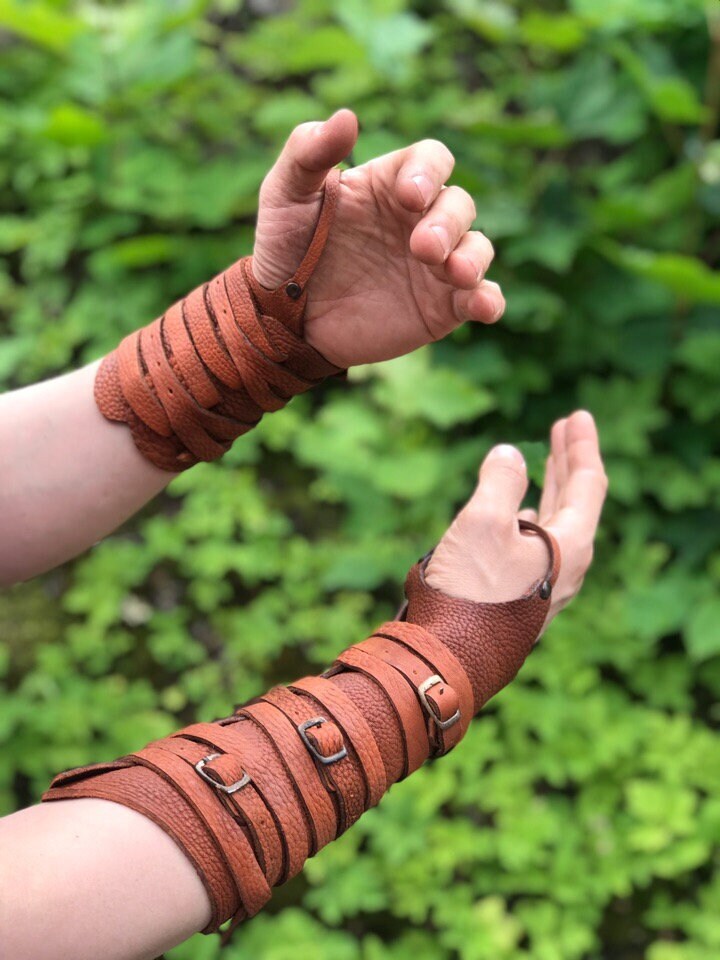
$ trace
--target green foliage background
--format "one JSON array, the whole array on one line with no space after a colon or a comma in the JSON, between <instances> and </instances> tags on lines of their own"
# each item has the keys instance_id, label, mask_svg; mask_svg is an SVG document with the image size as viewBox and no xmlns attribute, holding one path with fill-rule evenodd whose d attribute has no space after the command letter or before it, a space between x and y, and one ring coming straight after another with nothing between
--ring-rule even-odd
<instances>
[{"instance_id":1,"label":"green foliage background","mask_svg":"<svg viewBox=\"0 0 720 960\"><path fill-rule=\"evenodd\" d=\"M476 722L464 747L397 788L347 836L317 857L264 914L240 931L223 956L264 960L562 960L707 960L720 952L720 272L720 3L700 0L301 0L283 13L271 2L82 3L0 0L0 379L8 389L95 358L175 298L250 249L258 185L292 125L348 104L361 116L362 132L354 162L431 135L445 141L458 157L454 180L469 190L499 254L494 272L508 293L508 317L499 329L467 329L415 356L351 374L351 384L299 399L242 440L224 462L191 470L122 531L71 565L0 596L0 808L4 813L36 799L55 770L125 752L195 718L212 718L271 683L320 667L394 610L406 567L435 540L471 487L478 460L497 440L521 441L537 481L552 420L582 404L598 417L612 487L598 553L581 598L557 621L519 678ZM220 954L216 938L197 938L168 954L174 960L207 960Z\"/></svg>"}]
</instances>

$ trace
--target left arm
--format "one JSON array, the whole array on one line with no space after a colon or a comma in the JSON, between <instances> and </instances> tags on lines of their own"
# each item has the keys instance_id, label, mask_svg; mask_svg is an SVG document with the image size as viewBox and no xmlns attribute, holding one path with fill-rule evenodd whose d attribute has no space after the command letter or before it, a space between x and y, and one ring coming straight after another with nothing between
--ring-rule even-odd
<instances>
[{"instance_id":1,"label":"left arm","mask_svg":"<svg viewBox=\"0 0 720 960\"><path fill-rule=\"evenodd\" d=\"M470 230L475 214L472 198L459 187L444 187L454 164L450 151L440 142L428 139L341 173L337 206L327 246L309 282L302 337L331 365L342 367L397 357L445 335L464 321L495 322L504 310L501 288L484 278L493 256L492 244L480 233ZM93 388L97 364L0 397L0 526L4 532L0 556L0 586L24 580L64 562L107 535L172 480L174 463L160 470L138 453L127 426L105 420L94 403ZM274 288L294 274L310 242L320 209L327 172L349 154L357 137L357 120L349 110L341 110L326 122L303 124L294 131L261 188L253 266L255 277L264 288ZM197 317L197 303L183 314L188 333L178 348L207 343L207 318ZM231 404L196 395L198 417L227 426ZM197 382L217 384L199 358L189 361L201 376ZM228 348L227 362L237 365L243 382L243 358ZM261 412L249 403L248 429ZM255 377L254 396L268 392L257 388L257 365L249 372ZM205 322L205 335L192 327L197 319ZM186 378L177 391L194 390ZM167 397L161 398L167 414Z\"/></svg>"}]
</instances>

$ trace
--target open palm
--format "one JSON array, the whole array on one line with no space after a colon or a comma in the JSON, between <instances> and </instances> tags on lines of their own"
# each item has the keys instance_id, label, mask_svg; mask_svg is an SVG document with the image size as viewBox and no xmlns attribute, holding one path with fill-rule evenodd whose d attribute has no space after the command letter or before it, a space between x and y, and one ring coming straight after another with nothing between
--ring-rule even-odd
<instances>
[{"instance_id":1,"label":"open palm","mask_svg":"<svg viewBox=\"0 0 720 960\"><path fill-rule=\"evenodd\" d=\"M460 187L444 187L455 163L449 150L436 140L426 140L342 172L339 199L326 250L309 285L304 337L338 367L393 358L442 337L467 319L491 324L502 315L505 303L498 285L484 278L493 256L492 246L483 234L469 230L476 215L472 198ZM352 112L343 109L324 124L305 124L295 129L261 189L253 269L259 281L271 289L293 274L310 241L322 201L322 186L328 170L349 153L357 137L357 122Z\"/></svg>"}]
</instances>

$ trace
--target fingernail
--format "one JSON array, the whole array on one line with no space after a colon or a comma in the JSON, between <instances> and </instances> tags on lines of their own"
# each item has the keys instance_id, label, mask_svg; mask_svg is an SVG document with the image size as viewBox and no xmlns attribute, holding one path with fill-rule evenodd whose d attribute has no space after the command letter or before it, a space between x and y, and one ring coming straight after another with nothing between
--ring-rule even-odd
<instances>
[{"instance_id":1,"label":"fingernail","mask_svg":"<svg viewBox=\"0 0 720 960\"><path fill-rule=\"evenodd\" d=\"M432 196L432 187L427 177L423 175L417 175L412 178L412 182L415 184L424 206L428 205Z\"/></svg>"},{"instance_id":2,"label":"fingernail","mask_svg":"<svg viewBox=\"0 0 720 960\"><path fill-rule=\"evenodd\" d=\"M495 281L485 280L484 282L488 291L488 292L493 291L495 295L491 296L494 303L494 310L492 316L491 322L495 322L504 314L505 308L505 301L500 286Z\"/></svg>"},{"instance_id":3,"label":"fingernail","mask_svg":"<svg viewBox=\"0 0 720 960\"><path fill-rule=\"evenodd\" d=\"M509 444L499 444L491 449L489 456L495 459L502 459L514 462L524 466L525 462L521 452L515 447Z\"/></svg>"},{"instance_id":4,"label":"fingernail","mask_svg":"<svg viewBox=\"0 0 720 960\"><path fill-rule=\"evenodd\" d=\"M450 250L450 239L447 231L443 226L435 225L431 227L431 229L437 237L441 245L443 253L443 259L448 257Z\"/></svg>"}]
</instances>

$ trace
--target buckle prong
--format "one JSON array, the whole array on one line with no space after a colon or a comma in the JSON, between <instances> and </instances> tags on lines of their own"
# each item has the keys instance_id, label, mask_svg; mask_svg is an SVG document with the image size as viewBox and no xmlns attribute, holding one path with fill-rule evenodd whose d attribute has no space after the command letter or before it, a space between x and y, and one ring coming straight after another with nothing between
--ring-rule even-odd
<instances>
[{"instance_id":1,"label":"buckle prong","mask_svg":"<svg viewBox=\"0 0 720 960\"><path fill-rule=\"evenodd\" d=\"M223 755L216 753L212 753L198 761L194 766L195 770L203 779L220 792L227 794L231 794L239 790L251 782L250 776L244 771L241 779L228 786L210 776L205 770L205 766L213 760L218 758Z\"/></svg>"},{"instance_id":2,"label":"buckle prong","mask_svg":"<svg viewBox=\"0 0 720 960\"><path fill-rule=\"evenodd\" d=\"M427 691L438 684L445 684L445 680L436 674L429 677L418 686L418 694L424 708L436 725L443 731L451 727L459 721L461 714L459 708L451 717L444 721L440 719L431 705L427 697Z\"/></svg>"}]
</instances>

